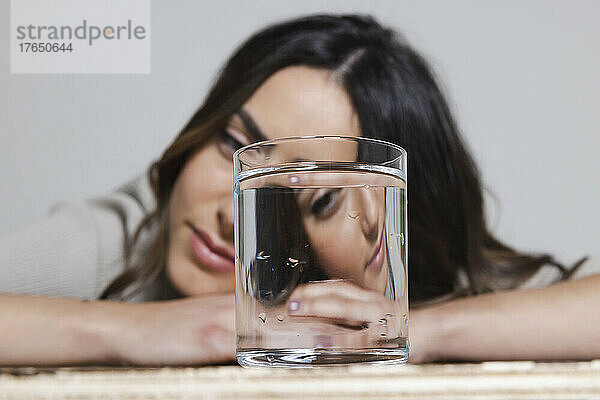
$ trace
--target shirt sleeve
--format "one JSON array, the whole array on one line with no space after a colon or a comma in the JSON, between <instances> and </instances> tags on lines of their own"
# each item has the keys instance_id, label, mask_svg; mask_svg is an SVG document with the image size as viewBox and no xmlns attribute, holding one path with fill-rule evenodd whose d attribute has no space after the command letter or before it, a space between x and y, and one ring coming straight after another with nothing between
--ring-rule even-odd
<instances>
[{"instance_id":1,"label":"shirt sleeve","mask_svg":"<svg viewBox=\"0 0 600 400\"><path fill-rule=\"evenodd\" d=\"M114 278L124 270L124 258L125 250L140 222L146 214L154 209L153 196L145 173L136 177L107 195L83 200L64 200L54 205L46 215L0 237L0 292L5 293L72 297L86 299L95 299Z\"/></svg>"}]
</instances>

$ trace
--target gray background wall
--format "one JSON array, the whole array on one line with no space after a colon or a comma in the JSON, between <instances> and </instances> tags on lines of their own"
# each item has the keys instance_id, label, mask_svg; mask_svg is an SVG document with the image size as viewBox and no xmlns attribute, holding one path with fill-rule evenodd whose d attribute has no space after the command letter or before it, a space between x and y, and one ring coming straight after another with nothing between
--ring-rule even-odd
<instances>
[{"instance_id":1,"label":"gray background wall","mask_svg":"<svg viewBox=\"0 0 600 400\"><path fill-rule=\"evenodd\" d=\"M280 19L315 12L367 12L403 32L409 41L426 56L437 72L465 136L481 168L485 184L496 196L488 196L487 210L493 230L504 240L522 249L551 251L567 263L584 254L599 255L600 223L600 161L600 43L600 1L307 1L152 1L152 73L148 75L11 75L9 61L9 0L0 0L0 103L0 235L42 216L59 199L82 198L105 193L144 170L164 149L200 103L218 68L237 44L255 30Z\"/></svg>"}]
</instances>

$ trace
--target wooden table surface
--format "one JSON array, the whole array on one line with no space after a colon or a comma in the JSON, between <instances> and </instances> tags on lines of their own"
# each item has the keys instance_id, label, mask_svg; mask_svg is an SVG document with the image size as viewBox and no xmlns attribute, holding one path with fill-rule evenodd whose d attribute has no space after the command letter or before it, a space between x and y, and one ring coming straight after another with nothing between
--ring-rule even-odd
<instances>
[{"instance_id":1,"label":"wooden table surface","mask_svg":"<svg viewBox=\"0 0 600 400\"><path fill-rule=\"evenodd\" d=\"M39 368L0 368L0 399L251 399L382 399L386 398L409 399L600 399L600 360L589 362L550 363L518 362L487 362L479 364L444 364L389 366L356 365L343 367L323 367L312 369L259 368L247 369L234 365L191 368Z\"/></svg>"}]
</instances>

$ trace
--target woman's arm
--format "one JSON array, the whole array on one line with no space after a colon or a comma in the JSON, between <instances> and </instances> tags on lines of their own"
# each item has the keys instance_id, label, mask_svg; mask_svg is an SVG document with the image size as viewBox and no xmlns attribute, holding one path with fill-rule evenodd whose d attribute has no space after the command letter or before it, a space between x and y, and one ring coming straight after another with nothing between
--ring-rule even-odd
<instances>
[{"instance_id":1,"label":"woman's arm","mask_svg":"<svg viewBox=\"0 0 600 400\"><path fill-rule=\"evenodd\" d=\"M78 364L179 365L200 364L231 361L235 359L234 308L234 294L208 296L160 302L153 302L136 304L106 301L84 301L76 299L0 294L0 365L71 365Z\"/></svg>"},{"instance_id":2,"label":"woman's arm","mask_svg":"<svg viewBox=\"0 0 600 400\"><path fill-rule=\"evenodd\" d=\"M577 280L564 282L540 289L518 290L469 297L422 309L411 310L409 327L410 349L410 360L414 362L425 362L439 360L530 360L591 359L600 357L600 274Z\"/></svg>"},{"instance_id":3,"label":"woman's arm","mask_svg":"<svg viewBox=\"0 0 600 400\"><path fill-rule=\"evenodd\" d=\"M124 312L130 305L118 303L102 302L88 302L77 299L19 295L0 294L0 365L56 365L90 363L108 363L117 361L114 345L110 338L116 334L115 316Z\"/></svg>"}]
</instances>

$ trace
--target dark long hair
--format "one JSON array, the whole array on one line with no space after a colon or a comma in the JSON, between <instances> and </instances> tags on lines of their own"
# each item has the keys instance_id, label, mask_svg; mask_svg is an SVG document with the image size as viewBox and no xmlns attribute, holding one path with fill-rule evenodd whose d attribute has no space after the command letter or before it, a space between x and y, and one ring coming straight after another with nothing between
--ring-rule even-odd
<instances>
[{"instance_id":1,"label":"dark long hair","mask_svg":"<svg viewBox=\"0 0 600 400\"><path fill-rule=\"evenodd\" d=\"M365 15L312 15L273 25L253 35L238 48L227 62L202 105L159 159L148 172L157 202L157 209L146 217L138 229L127 257L128 269L107 287L101 297L127 298L150 282L164 266L168 234L166 227L168 204L175 181L188 159L212 135L222 130L229 119L264 81L277 71L287 66L302 65L329 70L349 95L359 120L362 136L381 139L402 145L408 152L409 212L409 294L412 301L423 301L456 292L459 273L466 276L468 284L463 294L474 294L516 287L547 263L556 266L566 279L571 272L547 254L531 255L518 252L500 241L489 232L484 216L482 187L478 170L463 141L443 95L427 63L401 36ZM154 223L159 225L157 238L144 255L135 261L132 249L142 229Z\"/></svg>"},{"instance_id":2,"label":"dark long hair","mask_svg":"<svg viewBox=\"0 0 600 400\"><path fill-rule=\"evenodd\" d=\"M312 249L312 244L305 229L296 195L292 189L282 187L253 193L243 192L239 195L254 196L256 204L254 212L254 217L257 222L255 235L256 239L256 248L269 257L256 257L250 264L249 273L254 297L265 306L272 306L284 302L297 285L311 281L323 280L328 278Z\"/></svg>"}]
</instances>

